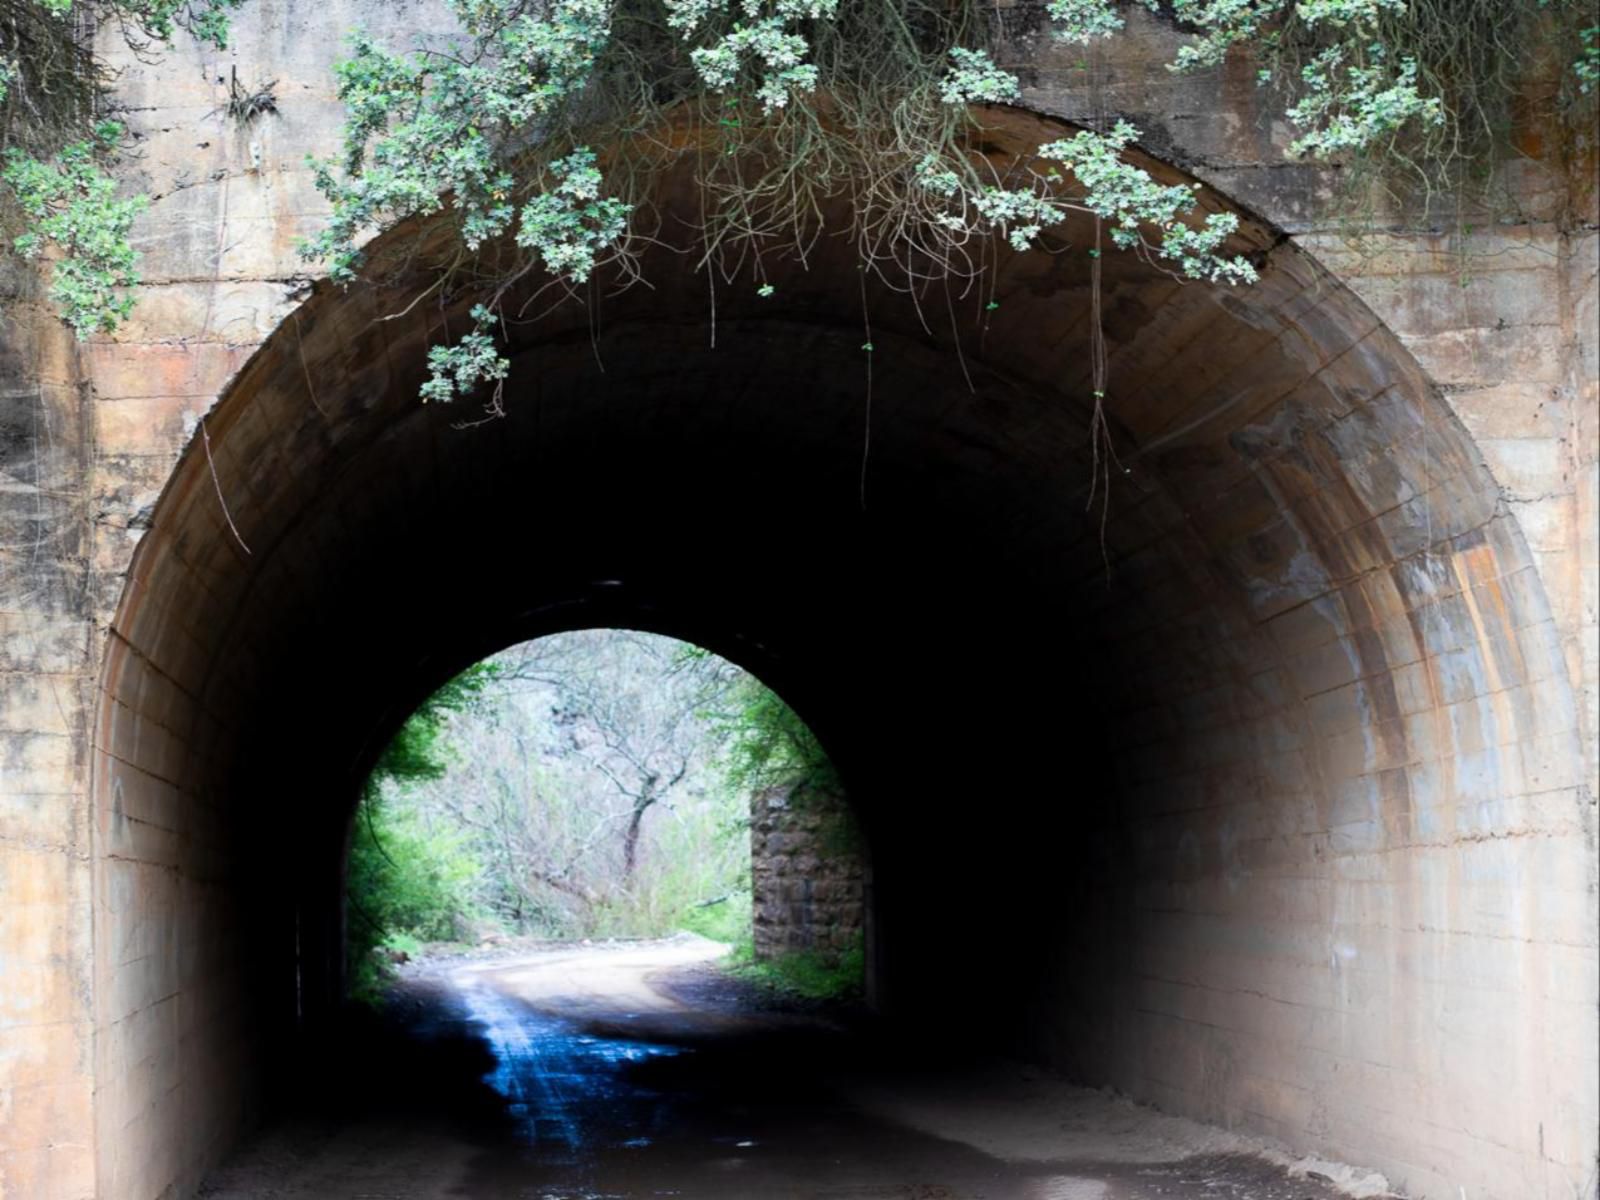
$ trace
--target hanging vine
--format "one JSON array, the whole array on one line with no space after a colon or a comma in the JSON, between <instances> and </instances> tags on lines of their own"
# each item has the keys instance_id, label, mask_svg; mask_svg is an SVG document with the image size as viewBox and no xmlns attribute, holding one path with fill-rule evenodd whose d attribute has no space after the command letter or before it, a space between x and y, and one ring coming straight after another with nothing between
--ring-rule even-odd
<instances>
[{"instance_id":1,"label":"hanging vine","mask_svg":"<svg viewBox=\"0 0 1600 1200\"><path fill-rule=\"evenodd\" d=\"M923 0L451 0L464 35L447 47L399 55L360 35L338 77L350 117L342 160L319 164L318 179L335 215L304 251L339 279L352 278L369 234L420 214L452 223L462 252L446 268L480 293L470 333L432 352L424 399L447 400L503 379L507 368L492 335L511 285L536 271L573 290L606 265L636 274L651 179L683 155L694 154L702 201L697 264L727 281L748 272L770 291L760 259L781 251L804 260L821 234L825 206L850 213L847 237L864 268L897 287L981 274L991 236L1023 251L1074 213L1092 213L1115 249L1133 252L1183 278L1238 285L1255 279L1251 263L1226 248L1238 225L1230 213L1201 214L1195 188L1162 184L1126 156L1140 132L1123 121L1037 147L1030 160L1005 173L976 150L974 105L1012 102L1020 82L991 58L990 24L974 6ZM1264 82L1289 88L1296 155L1347 162L1382 156L1430 185L1475 152L1474 129L1490 124L1487 93L1464 88L1460 71L1495 56L1491 86L1509 90L1515 70L1490 23L1512 0L1479 0L1465 24L1435 0L1174 0L1172 14L1194 33L1171 65L1175 72L1213 66L1249 46ZM1092 44L1121 32L1124 18L1115 0L1050 0L1054 36ZM708 133L675 149L659 133L676 117ZM516 252L496 255L490 273L472 254L494 239L508 239ZM1540 20L1571 23L1570 0L1551 0Z\"/></svg>"},{"instance_id":2,"label":"hanging vine","mask_svg":"<svg viewBox=\"0 0 1600 1200\"><path fill-rule=\"evenodd\" d=\"M130 233L145 198L121 195L112 173L125 131L106 115L109 80L89 46L96 25L114 24L131 47L140 53L184 29L221 47L227 40L227 14L241 0L102 0L76 4L71 0L0 0L0 235L20 259L50 261L50 296L62 318L82 337L113 330L130 313L138 277Z\"/></svg>"},{"instance_id":3,"label":"hanging vine","mask_svg":"<svg viewBox=\"0 0 1600 1200\"><path fill-rule=\"evenodd\" d=\"M695 265L724 282L749 276L770 293L762 258L782 252L805 260L822 234L824 210L850 214L843 231L866 272L907 291L939 279L971 282L984 273L995 237L1023 250L1075 213L1092 213L1114 249L1135 253L1183 278L1242 285L1254 278L1250 263L1228 250L1234 218L1203 211L1192 189L1160 183L1127 157L1140 131L1105 121L1004 168L982 155L975 106L1014 103L1020 81L994 61L994 18L971 0L447 0L459 35L433 47L403 54L358 34L336 80L349 114L343 155L316 167L333 216L303 250L336 280L353 279L372 234L417 217L449 235L440 291L469 291L477 301L469 331L431 353L424 399L445 402L505 378L497 332L511 288L532 275L576 293L602 268L637 277L655 177L691 155L702 199ZM1347 166L1346 178L1459 197L1467 177L1495 178L1494 155L1530 108L1529 95L1590 130L1600 63L1600 32L1582 0L1142 0L1189 32L1170 67L1181 73L1249 55L1263 84L1282 89L1296 154ZM81 336L117 326L138 276L128 236L138 205L108 183L119 132L100 118L102 81L84 45L86 21L115 22L134 46L168 38L181 27L221 45L231 0L0 0L0 107L9 234L22 254L50 260L54 300ZM1119 0L1047 0L1052 37L1092 46L1122 33L1127 6Z\"/></svg>"}]
</instances>

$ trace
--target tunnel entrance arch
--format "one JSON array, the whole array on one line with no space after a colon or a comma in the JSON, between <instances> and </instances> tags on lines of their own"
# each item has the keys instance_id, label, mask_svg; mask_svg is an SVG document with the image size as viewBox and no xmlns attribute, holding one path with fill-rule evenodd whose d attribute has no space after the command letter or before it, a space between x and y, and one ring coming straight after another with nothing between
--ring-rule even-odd
<instances>
[{"instance_id":1,"label":"tunnel entrance arch","mask_svg":"<svg viewBox=\"0 0 1600 1200\"><path fill-rule=\"evenodd\" d=\"M294 1043L296 980L321 900L304 852L337 804L307 780L347 778L392 711L484 636L578 605L666 613L702 644L758 647L846 764L876 846L886 988L920 1016L1001 1013L1019 1049L1163 1107L1381 1169L1419 1194L1552 1195L1587 1178L1595 1151L1592 847L1571 683L1535 565L1473 443L1404 348L1352 294L1267 226L1245 222L1263 281L1240 291L1179 282L1131 257L1106 258L1103 298L1120 469L1105 518L1084 508L1091 463L1086 228L1062 252L1003 255L993 273L998 310L944 333L903 297L870 286L872 411L865 406L861 282L847 253L771 271L774 296L719 294L715 346L706 336L706 281L669 255L645 266L652 284L512 328L506 418L463 430L463 411L416 403L428 345L463 315L412 302L425 281L317 291L243 369L175 471L137 553L110 636L96 728L95 1000L98 1028L99 1184L108 1196L190 1189L247 1118L272 1048ZM984 938L1007 968L1004 986L924 987L949 938ZM1062 131L1017 111L993 117L997 156ZM265 876L289 863L301 901L290 920Z\"/></svg>"}]
</instances>

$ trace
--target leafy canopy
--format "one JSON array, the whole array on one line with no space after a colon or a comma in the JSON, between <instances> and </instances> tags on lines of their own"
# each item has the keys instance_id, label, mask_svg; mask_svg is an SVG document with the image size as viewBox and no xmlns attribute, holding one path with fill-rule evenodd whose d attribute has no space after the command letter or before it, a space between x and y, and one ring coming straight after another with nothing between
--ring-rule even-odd
<instances>
[{"instance_id":1,"label":"leafy canopy","mask_svg":"<svg viewBox=\"0 0 1600 1200\"><path fill-rule=\"evenodd\" d=\"M1140 254L1182 278L1243 285L1256 279L1253 264L1229 247L1238 222L1231 213L1202 212L1196 189L1162 184L1127 157L1141 135L1126 121L1040 146L1027 171L1004 178L974 150L972 105L1016 103L1021 81L992 59L992 23L978 6L908 0L450 0L463 35L446 48L397 53L360 34L340 72L340 92L351 112L342 159L319 165L319 185L332 203L333 220L304 250L346 281L359 269L363 238L409 217L438 215L452 223L466 253L507 235L521 254L470 280L479 297L469 333L432 353L423 399L446 402L488 383L498 390L509 368L495 341L510 286L534 271L579 290L606 264L628 279L636 258L634 226L652 175L675 156L661 137L635 137L679 111L698 114L713 136L682 152L699 154L705 217L695 252L706 269L753 265L759 295L771 295L760 258L785 246L802 257L817 234L822 200L845 196L854 208L853 236L864 268L881 272L918 256L918 278L981 272L981 240L995 235L1024 251L1075 212L1093 213L1118 248ZM1293 153L1323 159L1372 153L1411 129L1425 142L1452 119L1420 12L1432 0L1173 0L1171 14L1193 34L1170 65L1175 72L1215 67L1247 47L1263 81L1292 91ZM1119 34L1125 20L1119 0L1048 0L1054 37L1084 45ZM1546 0L1565 14L1578 0ZM1519 0L1480 0L1518 10Z\"/></svg>"},{"instance_id":2,"label":"leafy canopy","mask_svg":"<svg viewBox=\"0 0 1600 1200\"><path fill-rule=\"evenodd\" d=\"M724 744L720 766L730 788L744 795L776 787L839 790L841 786L835 768L813 731L778 695L752 676L742 675L720 699L712 714L713 726Z\"/></svg>"},{"instance_id":3,"label":"leafy canopy","mask_svg":"<svg viewBox=\"0 0 1600 1200\"><path fill-rule=\"evenodd\" d=\"M984 270L986 238L1026 250L1073 212L1091 213L1108 227L1111 242L1185 278L1240 285L1254 279L1253 265L1230 248L1234 217L1204 212L1192 190L1163 185L1126 156L1141 134L1124 122L1038 147L1033 162L1005 175L977 151L975 105L1016 103L1022 82L994 59L999 23L973 0L446 0L459 31L448 43L402 53L358 32L336 78L348 115L342 155L315 166L332 218L303 248L337 280L352 280L371 234L416 216L446 221L459 249L442 267L445 280L476 293L471 330L431 355L423 399L444 402L504 380L508 365L496 346L508 289L532 272L573 290L611 266L627 281L637 264L638 221L652 175L684 153L698 155L704 214L696 262L729 275L748 267L767 296L761 256L786 250L803 256L817 238L822 201L848 200L853 241L866 271L970 277ZM1389 156L1430 181L1433 163L1465 159L1492 122L1490 91L1509 112L1520 81L1505 47L1557 41L1573 93L1591 95L1600 79L1600 28L1580 0L1143 0L1149 10L1167 12L1190 34L1169 66L1177 72L1212 68L1247 53L1263 82L1286 89L1296 155L1351 162ZM222 46L235 0L0 0L12 13L10 42L0 21L0 104L40 119L6 122L3 178L20 221L18 251L53 262L52 298L81 337L125 320L137 274L129 236L139 200L119 197L107 174L117 135L90 129L100 77L75 48L67 18L84 9L121 25L134 42L170 39L179 28ZM1088 46L1124 31L1124 0L1047 0L1052 36ZM674 113L690 113L711 135L685 148L657 135ZM478 253L495 241L492 264Z\"/></svg>"}]
</instances>

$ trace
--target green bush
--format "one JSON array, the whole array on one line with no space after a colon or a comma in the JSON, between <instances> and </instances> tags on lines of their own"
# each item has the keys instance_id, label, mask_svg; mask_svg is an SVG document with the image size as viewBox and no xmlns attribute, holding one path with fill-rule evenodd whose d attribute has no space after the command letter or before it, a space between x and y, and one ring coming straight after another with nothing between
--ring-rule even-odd
<instances>
[{"instance_id":1,"label":"green bush","mask_svg":"<svg viewBox=\"0 0 1600 1200\"><path fill-rule=\"evenodd\" d=\"M440 688L417 709L382 752L363 790L354 819L346 868L347 942L350 994L358 1000L376 1001L389 975L385 949L416 953L421 941L453 939L461 922L473 914L471 891L482 871L461 830L430 823L404 801L405 784L442 777L450 760L442 740L448 715L472 704L492 675L492 669L480 663Z\"/></svg>"},{"instance_id":2,"label":"green bush","mask_svg":"<svg viewBox=\"0 0 1600 1200\"><path fill-rule=\"evenodd\" d=\"M692 906L682 914L681 927L711 940L734 946L736 951L743 947L748 948L751 942L751 896L747 880L743 887L715 903Z\"/></svg>"},{"instance_id":3,"label":"green bush","mask_svg":"<svg viewBox=\"0 0 1600 1200\"><path fill-rule=\"evenodd\" d=\"M781 954L767 960L756 960L749 946L737 946L730 958L730 970L737 976L759 984L782 996L813 1001L847 1001L861 998L864 992L865 976L865 942L858 938L854 944L836 958L813 950Z\"/></svg>"},{"instance_id":4,"label":"green bush","mask_svg":"<svg viewBox=\"0 0 1600 1200\"><path fill-rule=\"evenodd\" d=\"M405 934L424 940L447 940L454 937L460 921L471 914L470 889L482 871L458 830L426 827L416 814L370 788L360 807L349 855L347 885L356 920L380 930L382 935Z\"/></svg>"}]
</instances>

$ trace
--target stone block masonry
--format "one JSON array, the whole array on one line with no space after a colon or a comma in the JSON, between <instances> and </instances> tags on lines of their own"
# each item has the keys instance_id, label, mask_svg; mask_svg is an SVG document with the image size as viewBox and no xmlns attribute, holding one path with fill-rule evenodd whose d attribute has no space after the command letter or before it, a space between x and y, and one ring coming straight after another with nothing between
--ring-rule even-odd
<instances>
[{"instance_id":1,"label":"stone block masonry","mask_svg":"<svg viewBox=\"0 0 1600 1200\"><path fill-rule=\"evenodd\" d=\"M831 963L862 944L864 936L864 871L860 832L848 801L839 791L815 787L769 788L753 797L751 807L751 856L754 947L757 960L768 961L795 953L814 954Z\"/></svg>"}]
</instances>

